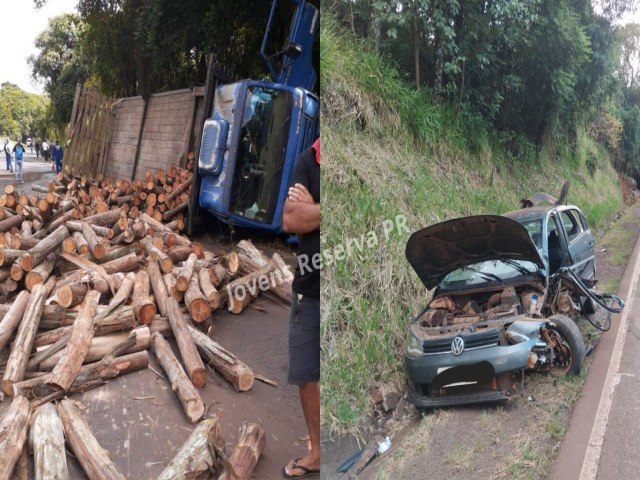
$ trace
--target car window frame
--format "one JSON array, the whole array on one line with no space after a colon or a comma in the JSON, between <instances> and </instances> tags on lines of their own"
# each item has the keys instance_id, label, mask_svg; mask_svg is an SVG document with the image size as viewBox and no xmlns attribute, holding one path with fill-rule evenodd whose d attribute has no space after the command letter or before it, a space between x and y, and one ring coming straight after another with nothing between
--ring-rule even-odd
<instances>
[{"instance_id":1,"label":"car window frame","mask_svg":"<svg viewBox=\"0 0 640 480\"><path fill-rule=\"evenodd\" d=\"M576 209L566 209L559 211L560 221L563 226L568 244L569 245L573 244L581 235L584 231L581 220L574 215L573 212ZM572 221L573 226L572 230L577 229L576 233L572 235L567 230L567 226L564 221L564 216L562 216L566 214L569 220Z\"/></svg>"}]
</instances>

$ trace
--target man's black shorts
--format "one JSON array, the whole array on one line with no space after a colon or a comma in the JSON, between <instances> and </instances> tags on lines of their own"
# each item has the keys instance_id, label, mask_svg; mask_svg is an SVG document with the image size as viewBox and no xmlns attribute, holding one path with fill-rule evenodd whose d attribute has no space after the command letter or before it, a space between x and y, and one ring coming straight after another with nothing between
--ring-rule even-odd
<instances>
[{"instance_id":1,"label":"man's black shorts","mask_svg":"<svg viewBox=\"0 0 640 480\"><path fill-rule=\"evenodd\" d=\"M288 383L296 385L319 382L320 378L320 300L312 297L299 295L294 292L292 298L292 302L289 323L289 364Z\"/></svg>"}]
</instances>

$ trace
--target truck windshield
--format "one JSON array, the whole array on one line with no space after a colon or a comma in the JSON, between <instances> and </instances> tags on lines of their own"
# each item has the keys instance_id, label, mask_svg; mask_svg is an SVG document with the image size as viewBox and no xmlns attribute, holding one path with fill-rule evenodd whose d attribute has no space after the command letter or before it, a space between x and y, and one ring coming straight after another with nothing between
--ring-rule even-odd
<instances>
[{"instance_id":1,"label":"truck windshield","mask_svg":"<svg viewBox=\"0 0 640 480\"><path fill-rule=\"evenodd\" d=\"M238 147L237 159L231 187L230 208L232 213L260 223L272 223L277 204L289 134L289 130L293 100L289 92L271 88L254 86L248 88L244 109L243 118Z\"/></svg>"}]
</instances>

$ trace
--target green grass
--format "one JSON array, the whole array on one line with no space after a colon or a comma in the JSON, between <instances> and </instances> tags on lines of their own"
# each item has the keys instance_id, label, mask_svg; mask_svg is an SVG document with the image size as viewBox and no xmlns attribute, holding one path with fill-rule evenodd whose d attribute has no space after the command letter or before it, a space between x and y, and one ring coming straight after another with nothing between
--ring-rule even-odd
<instances>
[{"instance_id":1,"label":"green grass","mask_svg":"<svg viewBox=\"0 0 640 480\"><path fill-rule=\"evenodd\" d=\"M501 146L500 135L488 133L474 138L472 151L463 125L447 107L433 104L427 91L418 92L402 81L389 63L370 51L365 44L342 33L329 16L324 16L321 27L321 63L323 163L321 183L322 196L321 251L334 253L350 241L372 232L376 240L374 248L352 248L342 261L324 261L322 279L322 378L322 424L335 431L358 431L368 414L368 387L376 380L405 389L402 359L407 324L429 299L429 294L405 260L404 249L410 234L393 231L388 241L383 234L383 222L404 214L410 231L450 218L481 213L501 214L518 208L518 200L541 190L556 196L565 180L570 180L569 202L581 206L592 226L602 226L623 206L618 180L605 151L582 131L578 132L575 150L558 140L548 141L537 159L533 147L522 140L521 156L506 152Z\"/></svg>"}]
</instances>

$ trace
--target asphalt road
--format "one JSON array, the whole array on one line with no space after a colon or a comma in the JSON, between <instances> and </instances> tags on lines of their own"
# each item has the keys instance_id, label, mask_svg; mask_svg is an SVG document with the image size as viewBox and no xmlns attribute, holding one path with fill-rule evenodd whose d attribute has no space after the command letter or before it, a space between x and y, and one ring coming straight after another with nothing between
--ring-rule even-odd
<instances>
[{"instance_id":1,"label":"asphalt road","mask_svg":"<svg viewBox=\"0 0 640 480\"><path fill-rule=\"evenodd\" d=\"M639 239L622 278L618 293L627 303L622 314L613 316L611 330L603 335L594 356L581 396L572 413L570 426L564 438L552 469L552 478L559 480L610 480L632 480L640 478L640 404L640 299L640 291L637 287L640 273L640 243ZM640 216L640 207L636 207L636 215Z\"/></svg>"},{"instance_id":2,"label":"asphalt road","mask_svg":"<svg viewBox=\"0 0 640 480\"><path fill-rule=\"evenodd\" d=\"M251 391L239 393L227 382L211 370L207 374L206 386L199 391L206 408L206 415L217 415L220 420L229 456L238 438L238 430L244 422L256 422L262 425L266 433L266 446L252 478L258 480L281 478L280 470L290 459L304 456L307 448L305 423L299 400L297 387L287 384L288 353L287 341L289 310L262 296L241 315L233 315L225 311L213 313L214 339L258 373L278 383L276 388L256 380ZM101 387L81 394L74 394L70 398L79 401L85 408L83 415L102 447L106 449L119 470L128 478L138 480L155 479L178 450L194 428L187 420L169 382L155 374L150 368L120 377ZM50 164L28 152L24 160L23 169L24 184L17 185L18 189L30 194L32 184L45 185L55 177ZM87 479L76 459L70 453L67 457L71 479ZM0 193L4 193L4 186L15 182L14 176L2 168L0 172ZM205 248L219 248L214 242L220 240L211 233L205 234L198 238ZM163 371L151 353L151 365L157 373ZM0 402L0 419L8 407L9 401ZM33 466L29 464L29 478L33 478ZM175 342L171 340L172 348L177 352Z\"/></svg>"}]
</instances>

